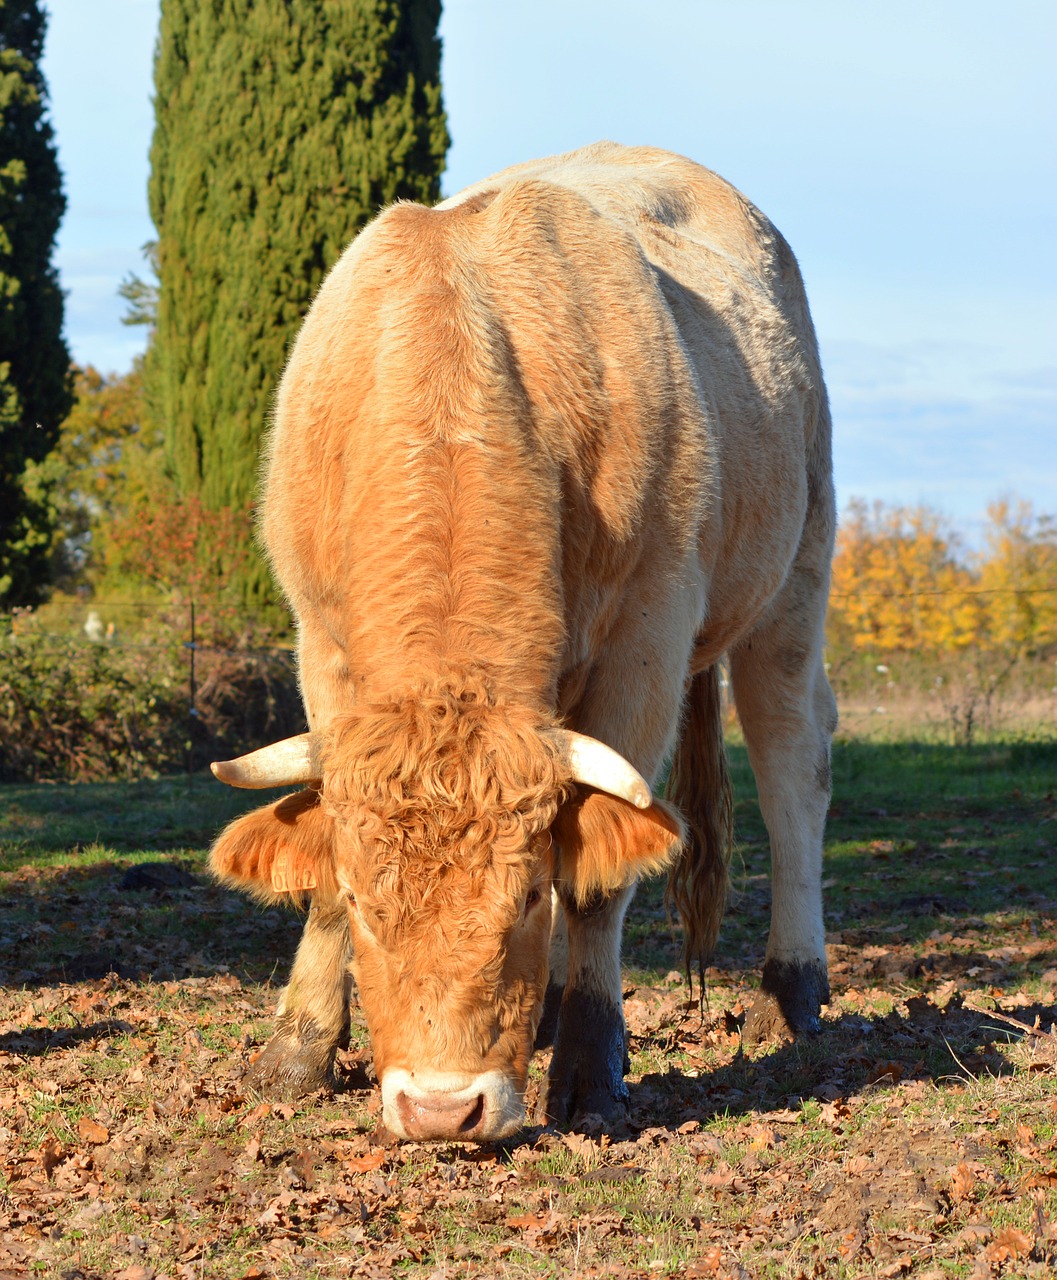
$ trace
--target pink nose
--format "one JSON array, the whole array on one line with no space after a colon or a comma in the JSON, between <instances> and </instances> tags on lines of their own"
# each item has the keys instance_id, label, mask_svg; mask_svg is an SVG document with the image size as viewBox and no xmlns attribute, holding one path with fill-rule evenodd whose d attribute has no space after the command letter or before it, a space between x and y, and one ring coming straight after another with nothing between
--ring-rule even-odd
<instances>
[{"instance_id":1,"label":"pink nose","mask_svg":"<svg viewBox=\"0 0 1057 1280\"><path fill-rule=\"evenodd\" d=\"M412 1098L400 1091L395 1100L399 1115L407 1136L413 1140L436 1139L470 1139L480 1127L485 1115L485 1100L482 1093L468 1098L440 1093L427 1093Z\"/></svg>"}]
</instances>

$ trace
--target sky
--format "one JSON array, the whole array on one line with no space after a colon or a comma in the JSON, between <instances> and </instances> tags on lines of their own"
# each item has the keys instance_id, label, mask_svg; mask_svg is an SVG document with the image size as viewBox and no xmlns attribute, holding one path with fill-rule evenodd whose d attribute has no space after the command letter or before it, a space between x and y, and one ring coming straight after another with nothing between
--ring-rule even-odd
<instances>
[{"instance_id":1,"label":"sky","mask_svg":"<svg viewBox=\"0 0 1057 1280\"><path fill-rule=\"evenodd\" d=\"M946 513L971 542L979 534L987 502L1012 493L1057 514L1057 5L1051 0L889 0L883 5L823 0L446 0L442 21L444 95L453 142L442 190L448 195L511 163L568 150L603 137L681 151L731 180L779 226L801 260L834 409L836 479L842 506L853 496L899 504L925 503ZM146 273L140 247L154 235L146 204L153 51L159 0L44 0L50 19L44 63L68 204L55 255L66 297L66 335L76 361L121 373L145 344L144 330L122 326L118 285L131 272Z\"/></svg>"}]
</instances>

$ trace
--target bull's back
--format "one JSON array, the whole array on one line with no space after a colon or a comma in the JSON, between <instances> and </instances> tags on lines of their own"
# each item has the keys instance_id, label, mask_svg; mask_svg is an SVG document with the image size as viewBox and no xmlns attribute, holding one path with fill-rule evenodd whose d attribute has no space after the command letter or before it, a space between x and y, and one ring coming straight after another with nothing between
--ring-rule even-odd
<instances>
[{"instance_id":1,"label":"bull's back","mask_svg":"<svg viewBox=\"0 0 1057 1280\"><path fill-rule=\"evenodd\" d=\"M783 584L803 537L810 502L827 508L820 537L824 545L833 525L829 416L815 336L799 268L784 238L756 207L720 176L683 157L659 150L601 143L572 153L513 167L455 197L441 208L486 199L525 183L545 184L572 193L633 241L649 270L642 292L655 295L670 318L678 350L669 354L670 363L686 358L700 414L694 424L685 413L679 448L673 454L670 440L663 442L678 482L666 473L667 501L686 489L680 468L696 467L697 505L680 513L679 520L697 518L696 547L708 597L710 657L717 656L751 626ZM628 363L656 364L663 354L630 334L612 354ZM660 416L665 391L645 411Z\"/></svg>"},{"instance_id":2,"label":"bull's back","mask_svg":"<svg viewBox=\"0 0 1057 1280\"><path fill-rule=\"evenodd\" d=\"M405 461L446 449L510 454L519 468L519 503L499 491L490 517L479 504L464 537L478 537L482 521L508 532L501 544L535 549L535 597L559 556L562 567L546 608L565 612L546 633L567 633L566 666L605 642L633 574L644 564L665 565L709 612L712 644L721 649L750 627L782 584L802 535L812 474L829 463L824 401L814 340L795 260L769 222L727 182L688 160L659 151L602 145L505 171L435 208L396 205L362 233L326 281L299 338L279 397L264 529L277 571L296 608L332 595L335 579L363 578L358 617L371 616L368 594L382 580L390 594L401 573L382 564L358 571L388 543L382 521L410 529L405 501L375 477L408 473ZM372 530L369 549L356 533L367 516ZM394 609L391 593L378 615Z\"/></svg>"}]
</instances>

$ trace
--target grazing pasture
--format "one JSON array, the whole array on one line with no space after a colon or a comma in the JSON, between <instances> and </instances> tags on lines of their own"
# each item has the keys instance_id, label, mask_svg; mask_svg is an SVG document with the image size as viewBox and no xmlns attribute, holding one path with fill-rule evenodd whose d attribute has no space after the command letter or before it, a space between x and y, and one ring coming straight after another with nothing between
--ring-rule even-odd
<instances>
[{"instance_id":1,"label":"grazing pasture","mask_svg":"<svg viewBox=\"0 0 1057 1280\"><path fill-rule=\"evenodd\" d=\"M761 964L769 904L766 844L743 751L734 747L738 842L733 893L700 1011L678 973L680 948L655 884L641 886L625 932L625 1010L631 1038L631 1124L619 1133L530 1131L496 1146L391 1144L380 1131L365 1031L354 1010L352 1046L340 1056L341 1090L291 1105L242 1096L239 1075L269 1034L275 1000L301 930L293 913L258 908L204 878L205 846L222 822L258 801L200 777L135 784L7 786L0 802L0 1275L137 1280L311 1276L923 1277L1052 1276L1057 1253L1057 743L1018 741L952 749L918 742L837 742L826 870L828 944L833 993L821 1038L743 1053L738 1030ZM537 1056L531 1078L539 1085L547 1057Z\"/></svg>"}]
</instances>

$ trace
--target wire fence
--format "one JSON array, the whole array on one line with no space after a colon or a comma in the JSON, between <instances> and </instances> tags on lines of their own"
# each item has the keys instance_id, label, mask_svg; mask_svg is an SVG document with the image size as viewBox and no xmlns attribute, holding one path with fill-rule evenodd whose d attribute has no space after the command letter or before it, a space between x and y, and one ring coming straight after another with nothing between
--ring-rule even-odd
<instances>
[{"instance_id":1,"label":"wire fence","mask_svg":"<svg viewBox=\"0 0 1057 1280\"><path fill-rule=\"evenodd\" d=\"M214 602L184 601L161 604L138 601L58 600L34 610L17 610L0 615L0 635L14 638L21 653L51 654L40 668L52 663L81 673L92 654L98 660L88 668L116 678L134 671L133 680L142 682L140 703L148 701L162 672L178 702L169 713L184 721L187 771L190 775L205 764L220 737L234 739L242 750L245 737L270 722L290 733L292 720L301 717L293 643L276 637L274 616L243 609L236 615L238 624L224 629L237 640L217 640L213 629L202 630L203 611L209 620ZM232 705L253 700L254 694L269 705L262 711L246 706L235 712ZM0 668L0 693L11 690L12 669Z\"/></svg>"},{"instance_id":2,"label":"wire fence","mask_svg":"<svg viewBox=\"0 0 1057 1280\"><path fill-rule=\"evenodd\" d=\"M128 744L150 770L195 772L212 759L226 758L299 731L305 727L292 642L276 630L276 615L247 609L237 611L217 600L158 603L129 600L62 599L35 610L17 610L0 617L0 778L15 780L62 776L99 777L121 765L69 765L65 775L53 760L73 742L95 741L97 754L108 751L111 762ZM926 596L962 600L966 595L1050 597L1057 593L1056 583L1020 587L936 589L833 593L832 603ZM867 653L840 648L832 653L831 679L839 679L845 694L865 690L863 661L875 662ZM1022 672L1023 684L1051 692L1054 645L1048 643ZM946 661L941 654L905 651L907 688L920 681L927 662ZM729 714L732 690L724 673L722 697ZM225 630L213 630L219 604L224 609ZM890 676L888 665L878 665L875 672ZM4 635L18 642L8 648Z\"/></svg>"},{"instance_id":3,"label":"wire fence","mask_svg":"<svg viewBox=\"0 0 1057 1280\"><path fill-rule=\"evenodd\" d=\"M1025 597L1057 593L1057 584L1038 587L966 588L939 589L931 588L912 588L908 590L861 591L853 592L830 592L830 601L869 599L896 599L925 597L943 597L1008 596Z\"/></svg>"}]
</instances>

